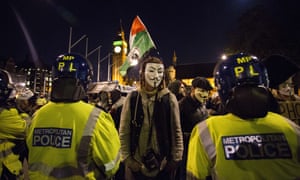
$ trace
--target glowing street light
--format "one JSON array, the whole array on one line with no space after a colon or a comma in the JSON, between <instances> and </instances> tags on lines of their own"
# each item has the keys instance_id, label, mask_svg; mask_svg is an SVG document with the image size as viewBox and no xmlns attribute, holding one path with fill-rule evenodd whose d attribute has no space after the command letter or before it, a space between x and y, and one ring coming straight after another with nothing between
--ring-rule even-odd
<instances>
[{"instance_id":1,"label":"glowing street light","mask_svg":"<svg viewBox=\"0 0 300 180\"><path fill-rule=\"evenodd\" d=\"M227 58L227 57L224 53L221 57L222 60L226 60Z\"/></svg>"}]
</instances>

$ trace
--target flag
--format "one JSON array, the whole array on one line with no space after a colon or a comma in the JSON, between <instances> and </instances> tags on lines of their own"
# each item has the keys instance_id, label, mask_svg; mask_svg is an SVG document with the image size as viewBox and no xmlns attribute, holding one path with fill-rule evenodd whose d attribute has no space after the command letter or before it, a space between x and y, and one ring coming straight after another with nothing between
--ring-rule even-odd
<instances>
[{"instance_id":1,"label":"flag","mask_svg":"<svg viewBox=\"0 0 300 180\"><path fill-rule=\"evenodd\" d=\"M138 16L136 16L132 24L130 33L129 42L129 46L130 50L124 63L120 68L119 71L122 76L125 76L127 72L127 69L131 66L137 65L140 58L148 51L152 48L156 48L154 44L146 27Z\"/></svg>"}]
</instances>

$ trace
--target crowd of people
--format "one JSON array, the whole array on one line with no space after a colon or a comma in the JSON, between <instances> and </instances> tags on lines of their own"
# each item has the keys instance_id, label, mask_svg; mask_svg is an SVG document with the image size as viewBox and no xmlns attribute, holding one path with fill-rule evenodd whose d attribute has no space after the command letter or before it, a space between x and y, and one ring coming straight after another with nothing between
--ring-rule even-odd
<instances>
[{"instance_id":1,"label":"crowd of people","mask_svg":"<svg viewBox=\"0 0 300 180\"><path fill-rule=\"evenodd\" d=\"M300 179L300 127L296 123L281 115L277 98L269 85L268 71L262 62L254 56L242 53L232 55L218 62L214 70L215 88L206 77L194 77L190 86L176 78L174 65L167 68L159 57L147 56L141 61L139 75L139 84L137 88L125 94L119 89L104 85L96 94L89 94L88 89L92 76L92 68L89 61L78 53L67 53L57 57L53 67L53 82L51 93L48 99L25 88L17 91L9 72L0 69L0 120L2 124L0 128L0 167L1 179L119 179L134 180L147 179L151 180L220 179Z\"/></svg>"}]
</instances>

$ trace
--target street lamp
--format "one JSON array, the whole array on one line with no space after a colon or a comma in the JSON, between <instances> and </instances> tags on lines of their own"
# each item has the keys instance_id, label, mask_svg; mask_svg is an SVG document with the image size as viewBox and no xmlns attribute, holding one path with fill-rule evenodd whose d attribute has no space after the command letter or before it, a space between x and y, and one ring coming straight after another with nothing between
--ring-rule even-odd
<instances>
[{"instance_id":1,"label":"street lamp","mask_svg":"<svg viewBox=\"0 0 300 180\"><path fill-rule=\"evenodd\" d=\"M227 57L224 53L221 57L222 61L223 60L227 59Z\"/></svg>"}]
</instances>

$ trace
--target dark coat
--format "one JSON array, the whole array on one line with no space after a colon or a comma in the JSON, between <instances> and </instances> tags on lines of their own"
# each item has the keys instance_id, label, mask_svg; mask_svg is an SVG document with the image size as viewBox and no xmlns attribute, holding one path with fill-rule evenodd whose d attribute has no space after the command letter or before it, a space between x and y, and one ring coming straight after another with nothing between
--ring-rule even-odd
<instances>
[{"instance_id":1,"label":"dark coat","mask_svg":"<svg viewBox=\"0 0 300 180\"><path fill-rule=\"evenodd\" d=\"M208 115L208 112L204 105L203 105L198 101L190 96L186 96L179 101L180 117L182 131L185 132L191 133L192 129L197 123L206 119L207 119Z\"/></svg>"}]
</instances>

